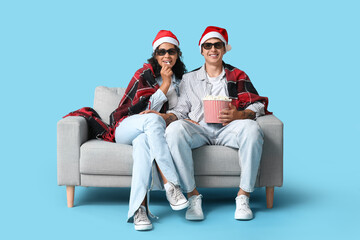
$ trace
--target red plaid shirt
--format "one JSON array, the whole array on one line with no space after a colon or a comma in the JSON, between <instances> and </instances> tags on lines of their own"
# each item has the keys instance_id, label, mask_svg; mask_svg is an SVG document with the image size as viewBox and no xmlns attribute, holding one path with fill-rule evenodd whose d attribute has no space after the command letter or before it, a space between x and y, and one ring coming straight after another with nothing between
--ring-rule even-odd
<instances>
[{"instance_id":1,"label":"red plaid shirt","mask_svg":"<svg viewBox=\"0 0 360 240\"><path fill-rule=\"evenodd\" d=\"M140 113L142 111L147 107L149 99L156 91L159 87L158 83L156 82L153 70L150 64L144 64L143 67L136 71L129 84L120 103L119 102L118 108L113 111L110 116L110 124L108 125L102 121L98 114L91 108L86 107L73 112L65 116L82 116L86 118L88 123L90 132L97 138L103 139L106 141L114 142L115 136L115 130L116 128L122 120L131 115ZM169 104L165 103L160 112L166 112L167 106Z\"/></svg>"}]
</instances>

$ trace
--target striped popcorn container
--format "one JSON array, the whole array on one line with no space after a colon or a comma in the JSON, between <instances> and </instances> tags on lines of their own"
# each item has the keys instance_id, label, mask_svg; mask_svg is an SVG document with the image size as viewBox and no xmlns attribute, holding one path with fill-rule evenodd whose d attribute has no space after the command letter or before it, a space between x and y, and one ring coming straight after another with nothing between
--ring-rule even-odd
<instances>
[{"instance_id":1,"label":"striped popcorn container","mask_svg":"<svg viewBox=\"0 0 360 240\"><path fill-rule=\"evenodd\" d=\"M221 110L224 109L228 108L231 101L227 100L205 100L204 98L203 102L204 106L204 112L205 122L208 123L220 123L218 116L219 116Z\"/></svg>"}]
</instances>

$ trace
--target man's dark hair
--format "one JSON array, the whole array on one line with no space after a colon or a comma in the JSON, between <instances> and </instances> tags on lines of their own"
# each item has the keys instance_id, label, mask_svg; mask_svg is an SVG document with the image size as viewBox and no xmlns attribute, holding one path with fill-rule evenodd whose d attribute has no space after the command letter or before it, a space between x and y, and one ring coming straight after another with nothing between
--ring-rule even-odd
<instances>
[{"instance_id":1,"label":"man's dark hair","mask_svg":"<svg viewBox=\"0 0 360 240\"><path fill-rule=\"evenodd\" d=\"M182 53L178 47L176 46L175 45L176 52L177 50L178 57L175 64L172 68L172 70L175 75L177 79L182 79L183 74L187 72L186 67L184 63L182 61ZM160 75L161 67L156 59L156 54L159 48L158 46L153 53L152 56L152 57L147 60L149 64L151 64L152 67L154 71L155 77L159 77Z\"/></svg>"}]
</instances>

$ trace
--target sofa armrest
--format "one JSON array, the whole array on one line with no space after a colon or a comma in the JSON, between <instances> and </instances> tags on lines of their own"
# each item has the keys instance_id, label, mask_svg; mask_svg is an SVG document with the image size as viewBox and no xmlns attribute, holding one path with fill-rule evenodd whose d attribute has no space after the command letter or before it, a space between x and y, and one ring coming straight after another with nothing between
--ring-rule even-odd
<instances>
[{"instance_id":1,"label":"sofa armrest","mask_svg":"<svg viewBox=\"0 0 360 240\"><path fill-rule=\"evenodd\" d=\"M266 186L275 186L280 187L283 183L283 123L277 118L273 115L268 115L257 118L257 121L264 133L264 142L262 155L261 162L259 170L258 181L259 187Z\"/></svg>"},{"instance_id":2,"label":"sofa armrest","mask_svg":"<svg viewBox=\"0 0 360 240\"><path fill-rule=\"evenodd\" d=\"M71 116L60 120L57 124L57 161L58 185L80 185L80 168L79 164L80 156L80 147L84 142L88 140L88 127L85 118L76 116Z\"/></svg>"}]
</instances>

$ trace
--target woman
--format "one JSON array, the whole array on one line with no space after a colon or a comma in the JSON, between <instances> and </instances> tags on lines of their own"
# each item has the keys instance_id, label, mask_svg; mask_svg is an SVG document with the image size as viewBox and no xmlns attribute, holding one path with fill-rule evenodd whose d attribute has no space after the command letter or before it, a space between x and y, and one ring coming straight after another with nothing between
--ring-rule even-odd
<instances>
[{"instance_id":1,"label":"woman","mask_svg":"<svg viewBox=\"0 0 360 240\"><path fill-rule=\"evenodd\" d=\"M153 52L152 56L144 66L136 72L129 84L117 110L111 115L112 121L118 121L115 133L115 141L118 143L133 145L133 167L131 188L128 217L129 222L133 219L136 230L147 230L152 229L152 225L148 215L151 215L148 209L148 201L147 192L151 189L162 189L162 184L158 183L162 180L170 206L175 210L180 210L185 208L189 205L187 200L180 190L178 176L176 172L170 152L164 136L166 125L165 120L156 113L138 114L145 110L163 112L174 107L177 103L178 91L178 85L185 71L185 66L181 60L181 52L179 48L179 42L174 34L169 31L160 30L153 42ZM160 173L161 179L158 177L157 173Z\"/></svg>"}]
</instances>

